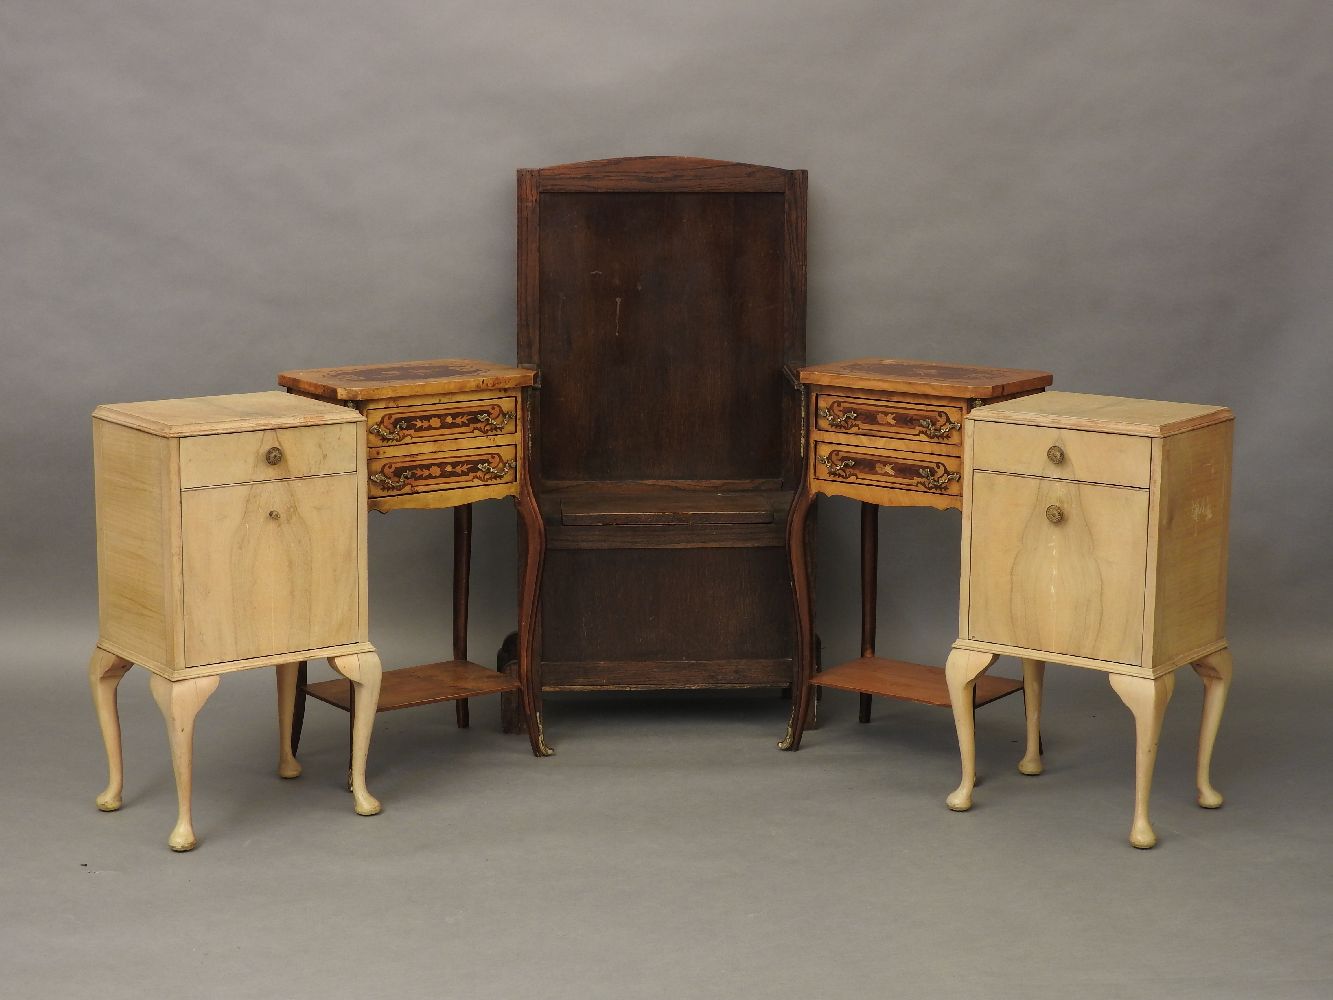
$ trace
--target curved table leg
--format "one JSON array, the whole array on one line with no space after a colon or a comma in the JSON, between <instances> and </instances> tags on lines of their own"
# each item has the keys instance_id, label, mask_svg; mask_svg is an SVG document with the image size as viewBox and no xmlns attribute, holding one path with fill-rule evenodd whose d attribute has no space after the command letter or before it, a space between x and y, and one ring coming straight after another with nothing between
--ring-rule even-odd
<instances>
[{"instance_id":1,"label":"curved table leg","mask_svg":"<svg viewBox=\"0 0 1333 1000\"><path fill-rule=\"evenodd\" d=\"M542 712L540 671L537 654L537 625L540 612L540 595L546 543L545 526L528 477L524 473L515 501L522 528L522 543L517 654L521 701L533 754L538 757L552 756L555 751L545 743Z\"/></svg>"},{"instance_id":2,"label":"curved table leg","mask_svg":"<svg viewBox=\"0 0 1333 1000\"><path fill-rule=\"evenodd\" d=\"M1135 848L1148 849L1156 845L1157 839L1149 820L1149 798L1163 718L1174 687L1174 672L1156 679L1118 674L1109 675L1110 685L1134 715L1136 731L1135 781L1135 799L1130 841Z\"/></svg>"},{"instance_id":3,"label":"curved table leg","mask_svg":"<svg viewBox=\"0 0 1333 1000\"><path fill-rule=\"evenodd\" d=\"M108 783L105 789L96 799L97 808L107 813L121 809L123 786L123 764L120 727L117 703L117 687L124 675L132 666L131 662L96 646L90 659L89 676L92 696L108 759Z\"/></svg>"},{"instance_id":4,"label":"curved table leg","mask_svg":"<svg viewBox=\"0 0 1333 1000\"><path fill-rule=\"evenodd\" d=\"M1040 720L1044 682L1045 662L1025 658L1022 662L1023 678L1023 692L1026 727L1026 741L1025 754L1018 766L1018 770L1025 775L1039 775L1043 772L1042 751L1040 732Z\"/></svg>"},{"instance_id":5,"label":"curved table leg","mask_svg":"<svg viewBox=\"0 0 1333 1000\"><path fill-rule=\"evenodd\" d=\"M809 516L813 498L803 475L789 512L786 536L795 610L797 644L791 715L786 736L777 744L779 749L792 751L799 750L801 739L809 718L814 659L813 640L813 612L810 589L807 536Z\"/></svg>"},{"instance_id":6,"label":"curved table leg","mask_svg":"<svg viewBox=\"0 0 1333 1000\"><path fill-rule=\"evenodd\" d=\"M966 811L971 808L973 789L976 783L974 697L976 681L996 660L995 654L966 649L954 646L946 662L945 672L959 744L962 771L960 784L946 799L948 807L955 811Z\"/></svg>"},{"instance_id":7,"label":"curved table leg","mask_svg":"<svg viewBox=\"0 0 1333 1000\"><path fill-rule=\"evenodd\" d=\"M329 657L328 662L332 668L350 681L353 689L353 715L350 778L350 783L357 814L366 816L377 815L382 809L381 803L369 793L366 787L365 772L369 746L378 704L382 670L378 655L372 651Z\"/></svg>"},{"instance_id":8,"label":"curved table leg","mask_svg":"<svg viewBox=\"0 0 1333 1000\"><path fill-rule=\"evenodd\" d=\"M1201 659L1192 666L1203 682L1205 687L1199 736L1196 781L1198 793L1197 802L1200 807L1212 809L1221 807L1224 798L1212 785L1210 779L1211 760L1218 731L1232 677L1233 665L1229 649L1224 648Z\"/></svg>"},{"instance_id":9,"label":"curved table leg","mask_svg":"<svg viewBox=\"0 0 1333 1000\"><path fill-rule=\"evenodd\" d=\"M279 748L278 775L285 779L297 778L303 769L295 756L293 727L297 695L299 663L292 662L276 664L276 679L278 710Z\"/></svg>"},{"instance_id":10,"label":"curved table leg","mask_svg":"<svg viewBox=\"0 0 1333 1000\"><path fill-rule=\"evenodd\" d=\"M205 702L218 687L219 676L194 677L173 681L154 673L150 679L151 692L165 718L178 797L178 820L167 842L174 852L191 851L197 843L192 824L191 800L192 794L193 741L196 716Z\"/></svg>"}]
</instances>

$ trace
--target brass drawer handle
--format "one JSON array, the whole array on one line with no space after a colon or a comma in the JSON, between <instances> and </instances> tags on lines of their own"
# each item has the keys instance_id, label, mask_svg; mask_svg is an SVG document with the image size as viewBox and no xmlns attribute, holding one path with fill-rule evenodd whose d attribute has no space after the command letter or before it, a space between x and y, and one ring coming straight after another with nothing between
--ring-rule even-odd
<instances>
[{"instance_id":1,"label":"brass drawer handle","mask_svg":"<svg viewBox=\"0 0 1333 1000\"><path fill-rule=\"evenodd\" d=\"M476 419L482 426L482 433L488 435L496 434L503 430L513 418L513 412L502 410L499 419L494 417L489 413L484 411L476 413Z\"/></svg>"},{"instance_id":2,"label":"brass drawer handle","mask_svg":"<svg viewBox=\"0 0 1333 1000\"><path fill-rule=\"evenodd\" d=\"M957 472L949 472L937 474L933 468L919 468L919 477L927 489L940 491L946 489L950 483L961 480L961 474Z\"/></svg>"},{"instance_id":3,"label":"brass drawer handle","mask_svg":"<svg viewBox=\"0 0 1333 1000\"><path fill-rule=\"evenodd\" d=\"M277 510L270 510L268 513L268 517L272 520L277 521L281 519L281 513Z\"/></svg>"},{"instance_id":4,"label":"brass drawer handle","mask_svg":"<svg viewBox=\"0 0 1333 1000\"><path fill-rule=\"evenodd\" d=\"M961 429L961 424L950 420L945 416L942 423L935 424L928 418L918 418L917 423L922 429L926 437L935 440L940 440L949 437L953 431Z\"/></svg>"},{"instance_id":5,"label":"brass drawer handle","mask_svg":"<svg viewBox=\"0 0 1333 1000\"><path fill-rule=\"evenodd\" d=\"M394 490L399 490L404 488L413 477L411 470L405 470L399 479L395 479L380 473L376 473L370 476L369 480L385 489Z\"/></svg>"},{"instance_id":6,"label":"brass drawer handle","mask_svg":"<svg viewBox=\"0 0 1333 1000\"><path fill-rule=\"evenodd\" d=\"M1059 465L1063 463L1066 457L1065 453L1061 447L1057 445L1052 445L1047 449L1046 456L1049 462L1055 465Z\"/></svg>"},{"instance_id":7,"label":"brass drawer handle","mask_svg":"<svg viewBox=\"0 0 1333 1000\"><path fill-rule=\"evenodd\" d=\"M852 459L847 459L836 462L833 462L828 455L819 455L818 460L819 464L823 465L833 478L842 479L850 478L854 474L843 471L854 466L856 462Z\"/></svg>"},{"instance_id":8,"label":"brass drawer handle","mask_svg":"<svg viewBox=\"0 0 1333 1000\"><path fill-rule=\"evenodd\" d=\"M1049 505L1045 511L1045 516L1052 525L1061 523L1064 519L1065 515L1061 507L1057 505Z\"/></svg>"},{"instance_id":9,"label":"brass drawer handle","mask_svg":"<svg viewBox=\"0 0 1333 1000\"><path fill-rule=\"evenodd\" d=\"M369 430L373 434L385 441L392 442L401 440L402 436L401 432L407 427L406 421L400 421L388 429L385 428L379 424L372 425Z\"/></svg>"},{"instance_id":10,"label":"brass drawer handle","mask_svg":"<svg viewBox=\"0 0 1333 1000\"><path fill-rule=\"evenodd\" d=\"M283 450L279 447L275 446L269 448L265 453L264 457L267 464L274 467L283 461L284 455Z\"/></svg>"},{"instance_id":11,"label":"brass drawer handle","mask_svg":"<svg viewBox=\"0 0 1333 1000\"><path fill-rule=\"evenodd\" d=\"M853 410L846 410L841 417L833 415L829 408L822 407L817 410L818 416L824 419L830 427L837 429L844 429L850 427L857 419L857 413Z\"/></svg>"},{"instance_id":12,"label":"brass drawer handle","mask_svg":"<svg viewBox=\"0 0 1333 1000\"><path fill-rule=\"evenodd\" d=\"M486 481L493 481L505 478L508 473L516 468L517 460L511 459L504 462L502 466L497 468L488 461L478 462L476 469Z\"/></svg>"}]
</instances>

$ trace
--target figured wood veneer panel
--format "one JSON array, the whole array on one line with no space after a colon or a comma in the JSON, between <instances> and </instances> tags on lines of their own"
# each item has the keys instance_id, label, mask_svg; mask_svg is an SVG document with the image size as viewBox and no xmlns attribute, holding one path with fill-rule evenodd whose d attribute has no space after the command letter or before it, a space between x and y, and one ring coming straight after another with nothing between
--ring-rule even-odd
<instances>
[{"instance_id":1,"label":"figured wood veneer panel","mask_svg":"<svg viewBox=\"0 0 1333 1000\"><path fill-rule=\"evenodd\" d=\"M362 495L356 473L194 490L182 494L184 580L185 648L187 663L193 666L354 642L362 638L358 572L361 540L352 528L357 522Z\"/></svg>"},{"instance_id":2,"label":"figured wood veneer panel","mask_svg":"<svg viewBox=\"0 0 1333 1000\"><path fill-rule=\"evenodd\" d=\"M185 489L341 473L356 471L356 453L361 435L359 423L347 423L330 427L298 427L184 438L180 443L181 486ZM279 461L270 463L266 457L276 447L280 453Z\"/></svg>"},{"instance_id":3,"label":"figured wood veneer panel","mask_svg":"<svg viewBox=\"0 0 1333 1000\"><path fill-rule=\"evenodd\" d=\"M1141 488L1148 488L1151 466L1151 438L1046 427L984 422L973 422L975 469ZM1054 446L1063 453L1060 462L1053 462L1048 452Z\"/></svg>"},{"instance_id":4,"label":"figured wood veneer panel","mask_svg":"<svg viewBox=\"0 0 1333 1000\"><path fill-rule=\"evenodd\" d=\"M1135 665L1142 663L1149 495L1147 491L975 471L972 481L969 575L969 637L1011 646ZM1062 520L1051 524L1046 511L1058 507Z\"/></svg>"},{"instance_id":5,"label":"figured wood veneer panel","mask_svg":"<svg viewBox=\"0 0 1333 1000\"><path fill-rule=\"evenodd\" d=\"M167 510L175 508L168 484L171 440L101 420L93 420L98 568L99 635L137 661L165 667L173 664L174 631L172 589L172 557Z\"/></svg>"},{"instance_id":6,"label":"figured wood veneer panel","mask_svg":"<svg viewBox=\"0 0 1333 1000\"><path fill-rule=\"evenodd\" d=\"M1154 601L1152 664L1158 665L1224 637L1233 420L1169 437L1162 441L1161 496L1158 524L1160 543Z\"/></svg>"}]
</instances>

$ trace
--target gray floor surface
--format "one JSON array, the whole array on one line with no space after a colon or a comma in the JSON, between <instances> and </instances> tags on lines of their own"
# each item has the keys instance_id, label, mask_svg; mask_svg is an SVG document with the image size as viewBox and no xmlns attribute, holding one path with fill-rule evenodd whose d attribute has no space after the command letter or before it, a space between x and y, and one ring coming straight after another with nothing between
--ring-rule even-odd
<instances>
[{"instance_id":1,"label":"gray floor surface","mask_svg":"<svg viewBox=\"0 0 1333 1000\"><path fill-rule=\"evenodd\" d=\"M1214 813L1193 805L1193 752L1201 685L1183 673L1166 719L1151 811L1161 844L1147 853L1128 847L1133 755L1131 718L1100 676L1071 668L1048 669L1044 776L1019 775L1022 705L1015 697L978 712L981 783L970 814L949 813L943 799L957 781L956 743L947 711L879 700L871 726L857 725L855 696L830 692L801 753L778 753L788 705L773 694L550 697L546 714L556 758L532 759L523 739L499 734L494 703L473 702L473 729L455 730L449 706L379 716L369 782L386 807L378 818L358 818L344 789L345 715L311 703L298 781L276 778L272 671L229 676L201 714L196 749L196 852L176 856L164 846L174 818L174 792L162 723L138 669L121 686L127 779L124 810L103 816L92 805L105 771L84 677L86 634L6 634L0 724L7 767L0 884L0 993L23 998L265 997L632 998L727 997L1083 998L1196 997L1328 998L1333 995L1333 857L1330 847L1330 666L1312 642L1238 646L1238 672L1213 771L1228 804Z\"/></svg>"}]
</instances>

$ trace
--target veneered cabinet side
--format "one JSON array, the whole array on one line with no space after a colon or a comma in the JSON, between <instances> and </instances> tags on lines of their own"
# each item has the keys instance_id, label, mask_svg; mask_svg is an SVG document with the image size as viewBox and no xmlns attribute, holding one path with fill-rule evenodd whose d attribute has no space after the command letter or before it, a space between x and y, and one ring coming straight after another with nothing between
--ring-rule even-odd
<instances>
[{"instance_id":1,"label":"veneered cabinet side","mask_svg":"<svg viewBox=\"0 0 1333 1000\"><path fill-rule=\"evenodd\" d=\"M1154 666L1173 664L1181 658L1224 640L1231 472L1234 420L1216 424L1154 441L1160 455L1157 465L1160 482L1156 515L1157 559L1149 596L1151 617L1149 663Z\"/></svg>"},{"instance_id":2,"label":"veneered cabinet side","mask_svg":"<svg viewBox=\"0 0 1333 1000\"><path fill-rule=\"evenodd\" d=\"M99 419L93 421L100 637L127 658L163 669L174 665L179 625L175 601L172 526L179 497L170 473L176 441Z\"/></svg>"}]
</instances>

